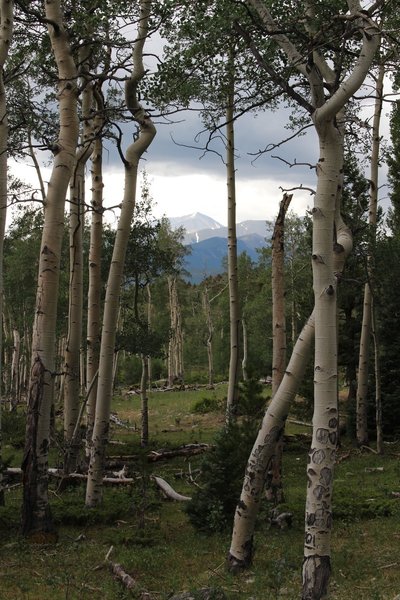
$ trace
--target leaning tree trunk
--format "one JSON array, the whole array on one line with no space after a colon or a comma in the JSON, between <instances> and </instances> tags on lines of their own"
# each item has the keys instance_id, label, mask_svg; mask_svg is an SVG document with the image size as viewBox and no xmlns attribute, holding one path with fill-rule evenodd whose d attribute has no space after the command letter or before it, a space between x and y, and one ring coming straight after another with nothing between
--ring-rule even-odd
<instances>
[{"instance_id":1,"label":"leaning tree trunk","mask_svg":"<svg viewBox=\"0 0 400 600\"><path fill-rule=\"evenodd\" d=\"M58 93L60 124L60 130L55 152L52 172L48 187L39 261L38 284L32 346L32 365L28 401L28 413L24 454L22 466L23 472L23 501L22 528L23 534L39 541L54 539L54 529L48 499L48 454L50 442L50 419L54 388L56 324L61 251L64 223L64 213L65 199L74 164L78 137L77 98L77 74L63 21L63 15L60 0L48 0L45 4L46 17L52 47L58 70Z\"/></svg>"},{"instance_id":2,"label":"leaning tree trunk","mask_svg":"<svg viewBox=\"0 0 400 600\"><path fill-rule=\"evenodd\" d=\"M140 5L140 17L138 35L133 47L133 72L125 87L126 104L140 129L138 138L127 148L125 163L125 189L108 279L105 301L100 353L98 388L95 419L90 457L86 495L86 506L95 507L101 502L105 452L108 438L113 378L113 366L120 291L123 275L123 270L130 230L135 204L137 177L139 160L154 138L156 131L149 114L144 111L138 101L138 86L145 73L143 63L143 48L147 36L151 5L150 0L141 0Z\"/></svg>"},{"instance_id":3,"label":"leaning tree trunk","mask_svg":"<svg viewBox=\"0 0 400 600\"><path fill-rule=\"evenodd\" d=\"M226 420L229 421L234 411L238 398L238 384L240 368L240 313L237 256L236 213L236 193L234 147L234 82L231 81L226 114L226 157L227 179L228 207L228 268L230 335L230 350L229 373L226 410Z\"/></svg>"},{"instance_id":4,"label":"leaning tree trunk","mask_svg":"<svg viewBox=\"0 0 400 600\"><path fill-rule=\"evenodd\" d=\"M261 494L265 481L265 476L275 455L277 442L284 428L289 410L305 371L311 353L314 336L314 312L303 328L294 347L291 358L287 367L281 384L270 404L266 412L248 461L240 498L236 509L231 544L228 557L229 566L233 570L247 568L251 563L253 552L253 539L255 523L261 500Z\"/></svg>"},{"instance_id":5,"label":"leaning tree trunk","mask_svg":"<svg viewBox=\"0 0 400 600\"><path fill-rule=\"evenodd\" d=\"M8 131L6 97L4 81L4 68L11 43L11 39L13 30L13 19L14 3L10 0L1 0L0 5L0 116L1 114L0 123L0 357L2 357L3 347L3 268L4 238L6 218L7 202L7 153ZM1 359L0 361L0 505L4 504L2 453L2 429L1 416L3 400Z\"/></svg>"},{"instance_id":6,"label":"leaning tree trunk","mask_svg":"<svg viewBox=\"0 0 400 600\"><path fill-rule=\"evenodd\" d=\"M284 237L285 217L293 195L285 193L281 202L272 237L272 316L273 346L272 369L272 398L282 382L286 364L286 330L285 307L285 283L284 278L285 266ZM277 444L274 460L271 463L266 480L266 498L275 505L284 502L282 479L283 435L283 429Z\"/></svg>"},{"instance_id":7,"label":"leaning tree trunk","mask_svg":"<svg viewBox=\"0 0 400 600\"><path fill-rule=\"evenodd\" d=\"M372 303L371 282L374 276L373 269L373 248L375 244L377 220L379 159L380 147L380 123L383 101L383 82L385 71L385 66L380 64L376 87L376 96L372 132L372 149L371 156L369 221L371 236L369 253L367 259L367 282L364 287L363 315L360 342L358 374L356 404L356 434L358 446L368 445L368 424L367 420L368 398L368 384L370 353L370 343L372 332Z\"/></svg>"}]
</instances>

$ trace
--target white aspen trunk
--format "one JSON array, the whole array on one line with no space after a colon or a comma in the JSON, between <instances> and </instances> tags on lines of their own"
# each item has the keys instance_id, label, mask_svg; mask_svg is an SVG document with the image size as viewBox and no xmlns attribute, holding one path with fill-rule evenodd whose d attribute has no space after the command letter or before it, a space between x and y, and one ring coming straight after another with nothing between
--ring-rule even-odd
<instances>
[{"instance_id":1,"label":"white aspen trunk","mask_svg":"<svg viewBox=\"0 0 400 600\"><path fill-rule=\"evenodd\" d=\"M343 163L343 149L341 127L337 125L338 115L351 97L361 86L369 70L375 53L379 45L380 30L371 19L361 17L361 6L358 0L348 0L348 8L351 18L358 19L357 33L362 35L362 44L353 69L344 81L336 86L336 75L317 49L313 50L311 57L300 52L276 24L265 3L260 0L248 0L247 4L255 10L264 25L287 56L288 62L308 79L312 104L289 88L300 104L307 109L312 117L319 139L320 156L317 167L318 182L313 213L313 282L315 301L315 343L313 436L307 471L308 480L303 575L302 600L319 600L326 595L330 572L330 559L331 501L333 485L333 468L336 450L338 418L337 399L337 345L336 290L333 254L331 244L334 237L334 220L338 211L337 202ZM316 4L304 1L303 5L307 16L306 28L312 36L315 23ZM258 61L268 73L280 79L250 41L250 47ZM243 539L242 550L247 552L239 565L251 559L251 553L246 545L251 547L251 540ZM246 504L240 505L236 511L247 510ZM338 254L345 255L347 247L343 246ZM326 88L332 93L326 97Z\"/></svg>"},{"instance_id":2,"label":"white aspen trunk","mask_svg":"<svg viewBox=\"0 0 400 600\"><path fill-rule=\"evenodd\" d=\"M70 186L70 221L69 226L70 262L68 331L64 357L64 439L66 446L64 457L64 468L66 475L75 469L80 445L72 445L80 407L82 330L83 316L83 238L85 195L85 169L87 161L92 153L94 130L91 114L93 103L93 93L92 86L88 80L89 60L92 50L91 46L87 45L79 54L81 82L84 87L82 94L82 110L83 126L81 138L81 146L77 151L75 168Z\"/></svg>"},{"instance_id":3,"label":"white aspen trunk","mask_svg":"<svg viewBox=\"0 0 400 600\"><path fill-rule=\"evenodd\" d=\"M314 412L313 419L313 434L307 469L308 485L306 503L305 534L303 573L303 598L321 598L326 595L330 572L330 542L332 522L332 513L331 502L333 487L333 472L336 455L338 420L337 391L337 321L336 284L334 270L332 247L337 194L340 187L340 177L343 160L343 150L341 133L332 121L317 124L320 146L320 156L317 167L318 181L313 211L313 249L312 257L315 310Z\"/></svg>"},{"instance_id":4,"label":"white aspen trunk","mask_svg":"<svg viewBox=\"0 0 400 600\"><path fill-rule=\"evenodd\" d=\"M7 202L7 159L8 127L6 97L4 81L4 67L8 56L13 30L13 19L14 3L10 0L1 0L0 5L0 358L2 357L3 349L3 273L4 237L6 220ZM2 457L2 422L1 420L3 407L2 372L1 359L0 361L0 505L4 505L4 499Z\"/></svg>"},{"instance_id":5,"label":"white aspen trunk","mask_svg":"<svg viewBox=\"0 0 400 600\"><path fill-rule=\"evenodd\" d=\"M208 383L209 387L213 387L214 383L213 349L212 343L214 330L212 321L211 306L207 286L205 286L202 294L203 308L206 316L207 334L206 345L207 349L208 369Z\"/></svg>"},{"instance_id":6,"label":"white aspen trunk","mask_svg":"<svg viewBox=\"0 0 400 600\"><path fill-rule=\"evenodd\" d=\"M239 346L240 326L240 314L237 257L236 214L236 192L235 175L234 152L234 84L232 80L228 101L228 105L226 113L226 155L228 211L227 223L228 225L228 278L229 286L230 350L229 373L226 412L226 420L229 421L233 414L238 398L238 385L240 366Z\"/></svg>"},{"instance_id":7,"label":"white aspen trunk","mask_svg":"<svg viewBox=\"0 0 400 600\"><path fill-rule=\"evenodd\" d=\"M78 137L77 98L77 74L63 22L60 0L46 0L45 10L51 44L58 70L58 93L60 124L59 138L54 153L53 168L48 186L39 262L38 284L32 346L32 363L29 392L25 450L22 466L23 472L23 500L22 533L39 542L50 541L56 538L48 500L48 453L50 442L50 419L53 402L57 306L61 249L64 223L64 211L65 199L74 164Z\"/></svg>"},{"instance_id":8,"label":"white aspen trunk","mask_svg":"<svg viewBox=\"0 0 400 600\"><path fill-rule=\"evenodd\" d=\"M378 195L379 161L380 145L380 124L383 101L383 82L385 71L385 66L380 64L376 85L376 94L372 132L372 146L370 168L370 183L369 222L372 238L367 261L367 282L364 287L363 315L361 332L357 386L356 407L356 438L359 446L368 445L369 441L367 417L368 399L368 384L370 353L370 343L372 332L372 304L371 281L374 277L373 268L373 258L372 254L376 238Z\"/></svg>"},{"instance_id":9,"label":"white aspen trunk","mask_svg":"<svg viewBox=\"0 0 400 600\"><path fill-rule=\"evenodd\" d=\"M270 404L266 412L247 464L241 495L236 509L231 544L228 559L230 568L235 570L247 567L251 564L253 549L253 539L255 523L261 499L261 493L264 486L265 477L275 453L277 441L283 431L289 410L305 371L306 366L311 353L314 336L314 312L303 328L295 345L281 384Z\"/></svg>"},{"instance_id":10,"label":"white aspen trunk","mask_svg":"<svg viewBox=\"0 0 400 600\"><path fill-rule=\"evenodd\" d=\"M91 203L92 207L89 255L89 277L88 300L87 331L87 368L86 375L88 395L86 419L87 426L86 443L86 453L89 457L92 439L95 415L97 390L97 374L99 366L101 323L101 267L102 245L103 215L103 195L102 154L103 146L101 136L95 140L91 159L92 163L91 177L92 183L92 196ZM103 107L97 100L97 109L100 113ZM100 123L95 128L100 130L103 120L100 116Z\"/></svg>"},{"instance_id":11,"label":"white aspen trunk","mask_svg":"<svg viewBox=\"0 0 400 600\"><path fill-rule=\"evenodd\" d=\"M248 381L248 370L247 372L248 364L248 339L247 326L246 321L244 317L242 317L242 343L243 347L242 370L242 376L244 381Z\"/></svg>"},{"instance_id":12,"label":"white aspen trunk","mask_svg":"<svg viewBox=\"0 0 400 600\"><path fill-rule=\"evenodd\" d=\"M380 357L380 350L379 337L377 327L375 309L375 302L373 297L371 309L372 319L372 334L374 349L374 361L375 383L375 405L376 427L376 439L377 453L381 456L384 452L382 416L383 418L382 407L381 380Z\"/></svg>"},{"instance_id":13,"label":"white aspen trunk","mask_svg":"<svg viewBox=\"0 0 400 600\"><path fill-rule=\"evenodd\" d=\"M153 140L156 130L149 116L138 103L138 85L145 73L143 65L143 48L148 32L148 24L151 8L151 1L143 0L140 3L140 19L137 38L133 48L133 72L125 87L126 104L140 128L139 137L127 148L125 168L125 190L108 279L105 302L100 352L98 390L87 486L86 495L86 506L95 507L101 502L105 451L108 439L109 423L112 394L112 374L120 291L122 281L124 264L130 229L135 203L138 165L141 157Z\"/></svg>"}]
</instances>

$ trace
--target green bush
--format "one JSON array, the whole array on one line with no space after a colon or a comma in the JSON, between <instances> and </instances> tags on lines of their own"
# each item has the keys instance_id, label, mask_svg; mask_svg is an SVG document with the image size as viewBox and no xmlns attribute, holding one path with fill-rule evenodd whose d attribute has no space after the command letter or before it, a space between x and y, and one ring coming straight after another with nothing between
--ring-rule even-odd
<instances>
[{"instance_id":1,"label":"green bush","mask_svg":"<svg viewBox=\"0 0 400 600\"><path fill-rule=\"evenodd\" d=\"M205 414L211 412L215 412L220 411L222 407L221 402L214 398L208 398L206 397L196 402L191 411L198 414Z\"/></svg>"},{"instance_id":2,"label":"green bush","mask_svg":"<svg viewBox=\"0 0 400 600\"><path fill-rule=\"evenodd\" d=\"M12 411L14 412L2 412L2 431L4 444L9 444L16 448L23 448L25 444L26 413L20 412Z\"/></svg>"},{"instance_id":3,"label":"green bush","mask_svg":"<svg viewBox=\"0 0 400 600\"><path fill-rule=\"evenodd\" d=\"M193 526L198 530L209 533L223 530L231 525L235 509L240 495L246 464L255 439L259 424L259 415L263 411L265 400L261 395L262 387L257 381L251 380L241 386L238 408L242 418L230 422L216 436L214 449L203 460L202 466L203 486L197 490L186 507L186 511Z\"/></svg>"}]
</instances>

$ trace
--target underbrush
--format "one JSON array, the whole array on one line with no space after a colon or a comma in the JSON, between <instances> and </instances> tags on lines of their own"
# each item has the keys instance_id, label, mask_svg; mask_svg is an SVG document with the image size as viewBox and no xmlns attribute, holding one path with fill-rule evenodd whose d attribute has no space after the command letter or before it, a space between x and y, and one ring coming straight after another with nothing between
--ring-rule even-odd
<instances>
[{"instance_id":1,"label":"underbrush","mask_svg":"<svg viewBox=\"0 0 400 600\"><path fill-rule=\"evenodd\" d=\"M288 438L284 453L283 475L286 502L278 508L294 513L292 527L284 530L272 527L270 521L270 504L262 502L256 529L254 562L250 570L233 577L225 570L225 560L230 544L231 518L225 518L226 528L206 535L193 527L185 511L186 504L164 500L151 476L160 475L180 493L191 496L206 483L206 478L198 473L205 456L178 457L154 463L147 463L146 452L166 446L173 448L203 432L204 439L213 440L224 413L193 414L193 406L205 396L204 391L159 394L150 400L154 412L150 424L153 432L152 445L140 453L138 432L113 426L112 438L122 443L108 447L110 455L136 455L126 464L135 484L104 488L104 501L101 507L89 510L84 507L84 484L79 484L59 492L53 480L50 486L50 503L59 534L59 542L52 546L31 546L19 536L21 487L15 483L6 494L6 507L0 507L1 562L0 585L2 600L91 600L95 596L110 600L132 598L104 565L104 558L112 545L111 559L121 564L137 583L136 598L146 589L153 600L166 600L177 592L208 587L223 591L229 600L262 600L280 598L294 600L300 597L307 454L310 444L310 429L289 423L287 430ZM335 471L333 506L334 516L331 600L393 600L400 587L400 574L397 567L397 550L400 537L400 500L395 494L400 492L399 444L385 446L387 453L383 456L357 450L344 437ZM120 417L135 422L138 398L128 399L119 398L113 408ZM226 390L216 391L217 398L223 398ZM220 517L217 510L213 517L218 525ZM228 490L234 505L236 493Z\"/></svg>"}]
</instances>

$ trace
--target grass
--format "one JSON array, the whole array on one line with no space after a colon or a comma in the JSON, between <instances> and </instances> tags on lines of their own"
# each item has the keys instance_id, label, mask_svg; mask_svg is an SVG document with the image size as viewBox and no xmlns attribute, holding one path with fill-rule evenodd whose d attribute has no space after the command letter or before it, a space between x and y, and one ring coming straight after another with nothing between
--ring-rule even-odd
<instances>
[{"instance_id":1,"label":"grass","mask_svg":"<svg viewBox=\"0 0 400 600\"><path fill-rule=\"evenodd\" d=\"M294 441L287 445L284 458L286 508L294 513L293 528L284 531L269 529L267 507L262 508L255 538L256 551L252 569L235 577L225 571L225 559L230 541L229 532L206 536L195 531L190 524L181 504L163 501L147 477L152 473L161 475L183 494L193 494L193 487L184 479L174 477L178 473L198 468L202 457L180 458L148 465L140 461L128 466L137 479L136 485L104 489L104 506L95 510L84 509L84 490L82 486L69 487L60 495L52 486L50 492L52 511L60 534L57 544L46 547L29 545L19 534L20 487L13 487L6 495L6 506L0 508L0 599L6 600L85 600L98 595L105 600L131 598L105 567L103 561L108 550L113 544L112 560L121 564L137 580L138 590L145 589L157 600L165 600L174 592L210 586L222 588L230 600L272 600L276 598L296 599L300 596L304 509L308 441ZM387 446L388 453L381 457L369 452L361 453L345 441L339 455L342 459L336 467L334 491L333 570L330 592L331 600L393 600L400 589L400 562L398 555L400 532L400 500L391 495L392 491L400 492L399 444ZM222 386L214 391L157 393L150 397L150 432L153 447L172 446L195 441L211 441L215 432L223 422L223 412L197 413L194 407L207 396L222 400L226 391ZM113 427L111 437L126 444L109 447L114 454L138 452L139 433ZM139 424L139 398L118 396L112 408L121 418ZM11 436L7 441L7 452L17 467L20 450L13 448ZM289 425L289 433L311 432L302 426Z\"/></svg>"}]
</instances>

